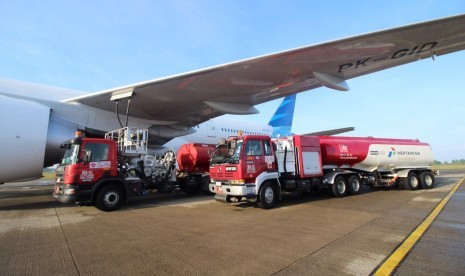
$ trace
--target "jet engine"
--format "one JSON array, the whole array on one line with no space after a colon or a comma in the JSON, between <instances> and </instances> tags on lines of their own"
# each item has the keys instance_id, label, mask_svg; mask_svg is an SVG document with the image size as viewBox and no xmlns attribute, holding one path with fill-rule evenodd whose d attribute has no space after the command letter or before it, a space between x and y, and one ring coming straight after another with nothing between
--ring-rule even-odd
<instances>
[{"instance_id":1,"label":"jet engine","mask_svg":"<svg viewBox=\"0 0 465 276\"><path fill-rule=\"evenodd\" d=\"M16 181L23 181L41 178L43 167L51 165L60 161L61 153L59 149L60 143L74 136L76 130L76 126L64 120L58 118L54 118L51 114L50 108L39 103L5 96L0 96L0 156L0 183ZM46 149L51 153L46 155Z\"/></svg>"}]
</instances>

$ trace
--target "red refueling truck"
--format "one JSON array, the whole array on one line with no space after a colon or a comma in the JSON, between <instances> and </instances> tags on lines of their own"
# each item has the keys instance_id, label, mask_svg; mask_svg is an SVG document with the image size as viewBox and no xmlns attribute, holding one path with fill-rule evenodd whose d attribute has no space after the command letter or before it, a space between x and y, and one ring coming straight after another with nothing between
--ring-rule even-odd
<instances>
[{"instance_id":1,"label":"red refueling truck","mask_svg":"<svg viewBox=\"0 0 465 276\"><path fill-rule=\"evenodd\" d=\"M62 147L65 151L61 164L57 167L55 179L56 184L53 195L56 200L65 203L75 203L81 205L94 205L101 210L108 211L115 210L127 203L131 197L147 195L149 191L156 190L160 192L182 191L188 193L194 193L200 190L208 192L209 153L213 150L214 145L196 144L184 144L179 150L177 156L173 150L167 150L158 158L150 154L147 148L148 130L126 127L106 134L104 138L91 138L77 137L63 143Z\"/></svg>"},{"instance_id":2,"label":"red refueling truck","mask_svg":"<svg viewBox=\"0 0 465 276\"><path fill-rule=\"evenodd\" d=\"M176 158L178 167L177 170L177 180L183 183L184 188L187 192L192 193L199 191L208 192L209 188L208 186L210 181L209 174L210 157L215 148L216 145L195 143L182 144L177 153Z\"/></svg>"},{"instance_id":3,"label":"red refueling truck","mask_svg":"<svg viewBox=\"0 0 465 276\"><path fill-rule=\"evenodd\" d=\"M335 197L342 197L348 194L355 195L359 193L361 183L374 187L382 187L398 185L411 190L415 190L420 188L429 189L433 187L435 182L434 173L430 166L434 160L430 145L418 140L327 136L315 136L295 135L284 138L272 139L267 136L247 135L227 138L221 142L211 157L209 190L216 194L214 199L225 202L238 202L244 199L255 202L264 209L272 208L284 191L297 192L308 192L314 190L328 189Z\"/></svg>"}]
</instances>

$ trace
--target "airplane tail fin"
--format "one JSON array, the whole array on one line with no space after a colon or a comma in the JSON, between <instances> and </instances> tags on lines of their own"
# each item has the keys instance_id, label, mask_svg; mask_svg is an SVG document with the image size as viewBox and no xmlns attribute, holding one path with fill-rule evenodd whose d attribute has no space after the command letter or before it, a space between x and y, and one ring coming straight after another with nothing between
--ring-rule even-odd
<instances>
[{"instance_id":1,"label":"airplane tail fin","mask_svg":"<svg viewBox=\"0 0 465 276\"><path fill-rule=\"evenodd\" d=\"M272 137L283 137L287 136L292 135L291 129L292 127L293 117L296 98L296 93L285 97L280 105L274 114L268 124L273 127L273 133Z\"/></svg>"}]
</instances>

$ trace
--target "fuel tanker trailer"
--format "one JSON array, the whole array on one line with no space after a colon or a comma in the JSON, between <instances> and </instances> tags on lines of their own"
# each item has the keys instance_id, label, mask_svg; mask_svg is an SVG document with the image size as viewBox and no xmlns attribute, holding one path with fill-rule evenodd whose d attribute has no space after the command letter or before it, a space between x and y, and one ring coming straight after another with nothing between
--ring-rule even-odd
<instances>
[{"instance_id":1,"label":"fuel tanker trailer","mask_svg":"<svg viewBox=\"0 0 465 276\"><path fill-rule=\"evenodd\" d=\"M247 135L232 137L221 141L212 155L210 167L210 178L209 191L215 193L215 200L227 202L237 202L244 199L257 202L260 207L267 209L273 207L276 201L280 199L283 192L309 192L313 190L327 190L336 197L359 194L361 184L373 187L382 187L399 186L413 191L420 188L431 189L435 183L434 172L431 168L434 158L430 145L415 139L396 139L365 137L347 137L295 135L284 138L272 139L266 136Z\"/></svg>"},{"instance_id":2,"label":"fuel tanker trailer","mask_svg":"<svg viewBox=\"0 0 465 276\"><path fill-rule=\"evenodd\" d=\"M189 143L181 145L177 153L176 157L178 168L177 182L182 182L182 190L187 193L194 193L200 190L209 194L209 190L208 186L210 181L209 174L210 157L216 146L211 144Z\"/></svg>"}]
</instances>

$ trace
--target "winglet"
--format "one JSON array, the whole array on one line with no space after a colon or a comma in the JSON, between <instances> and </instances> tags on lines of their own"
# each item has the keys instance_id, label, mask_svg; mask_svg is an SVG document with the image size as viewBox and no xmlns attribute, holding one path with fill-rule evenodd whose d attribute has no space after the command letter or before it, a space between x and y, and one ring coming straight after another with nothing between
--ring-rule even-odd
<instances>
[{"instance_id":1,"label":"winglet","mask_svg":"<svg viewBox=\"0 0 465 276\"><path fill-rule=\"evenodd\" d=\"M292 135L291 129L292 127L293 117L296 97L296 93L285 97L280 105L274 114L268 124L273 127L273 132L272 137L277 137L278 135L281 137Z\"/></svg>"}]
</instances>

